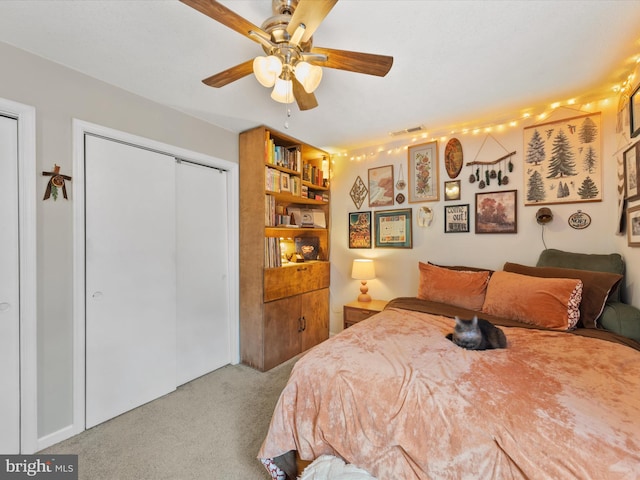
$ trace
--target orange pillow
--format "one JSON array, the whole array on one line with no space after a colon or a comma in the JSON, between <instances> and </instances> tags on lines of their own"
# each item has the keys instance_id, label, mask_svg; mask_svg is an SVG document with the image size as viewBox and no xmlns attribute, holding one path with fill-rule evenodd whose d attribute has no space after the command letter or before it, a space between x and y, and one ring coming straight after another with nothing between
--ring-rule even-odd
<instances>
[{"instance_id":1,"label":"orange pillow","mask_svg":"<svg viewBox=\"0 0 640 480\"><path fill-rule=\"evenodd\" d=\"M420 279L417 297L420 299L438 302L473 310L480 310L484 302L490 271L459 271L441 267L426 263L419 262Z\"/></svg>"},{"instance_id":2,"label":"orange pillow","mask_svg":"<svg viewBox=\"0 0 640 480\"><path fill-rule=\"evenodd\" d=\"M574 328L579 320L580 314L579 308L582 296L583 282L579 279L537 277L502 271L496 271L492 275L488 285L482 312L550 329L566 331Z\"/></svg>"}]
</instances>

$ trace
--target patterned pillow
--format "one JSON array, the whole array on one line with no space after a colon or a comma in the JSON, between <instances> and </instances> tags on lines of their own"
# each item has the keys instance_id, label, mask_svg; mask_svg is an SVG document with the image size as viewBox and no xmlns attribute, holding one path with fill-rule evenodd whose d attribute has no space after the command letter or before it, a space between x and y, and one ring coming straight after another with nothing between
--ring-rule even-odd
<instances>
[{"instance_id":1,"label":"patterned pillow","mask_svg":"<svg viewBox=\"0 0 640 480\"><path fill-rule=\"evenodd\" d=\"M454 270L426 263L419 262L420 279L417 297L424 300L428 300L460 307L472 310L480 310L483 305L490 272L486 271L472 271Z\"/></svg>"},{"instance_id":2,"label":"patterned pillow","mask_svg":"<svg viewBox=\"0 0 640 480\"><path fill-rule=\"evenodd\" d=\"M579 307L582 297L583 282L579 279L557 278L549 278L537 277L502 271L495 271L488 284L482 312L550 329L564 331L574 329L580 317Z\"/></svg>"}]
</instances>

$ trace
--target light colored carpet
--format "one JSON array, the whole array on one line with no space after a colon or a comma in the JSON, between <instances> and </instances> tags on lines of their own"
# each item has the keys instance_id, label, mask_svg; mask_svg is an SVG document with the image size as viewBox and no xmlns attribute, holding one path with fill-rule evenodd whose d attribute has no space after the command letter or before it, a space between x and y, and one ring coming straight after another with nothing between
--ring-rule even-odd
<instances>
[{"instance_id":1,"label":"light colored carpet","mask_svg":"<svg viewBox=\"0 0 640 480\"><path fill-rule=\"evenodd\" d=\"M270 477L256 456L267 430L275 405L296 360L293 359L265 373L259 372L243 365L228 365L180 387L176 391L46 449L41 454L79 454L79 480L192 480L211 479L266 480Z\"/></svg>"}]
</instances>

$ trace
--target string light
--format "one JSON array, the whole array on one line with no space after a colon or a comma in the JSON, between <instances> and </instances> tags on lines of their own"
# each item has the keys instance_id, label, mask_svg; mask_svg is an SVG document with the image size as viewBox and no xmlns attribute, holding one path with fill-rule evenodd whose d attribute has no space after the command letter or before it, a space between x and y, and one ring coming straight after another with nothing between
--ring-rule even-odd
<instances>
[{"instance_id":1,"label":"string light","mask_svg":"<svg viewBox=\"0 0 640 480\"><path fill-rule=\"evenodd\" d=\"M463 127L459 129L448 127L442 131L436 131L423 133L419 138L414 136L407 140L398 140L382 145L373 147L369 154L350 155L346 152L333 154L339 156L349 157L351 161L360 161L373 158L381 154L391 155L398 154L408 149L410 145L419 141L434 141L438 140L443 143L450 137L456 136L473 135L478 135L481 133L489 133L495 130L503 132L508 128L514 128L519 127L521 123L529 121L534 117L539 121L549 117L554 110L563 106L570 106L575 109L577 102L575 97L564 102L555 102L549 105L549 108L539 113L534 112L532 108L524 109L523 113L516 118L509 120L503 120L502 123L479 126L473 128ZM611 104L611 98L602 98L597 101L600 105L605 106ZM582 105L581 108L587 111L592 110L594 102L589 102ZM367 147L353 149L358 151L367 150ZM625 85L632 80L633 75L630 76ZM403 143L403 145L395 145L398 143Z\"/></svg>"}]
</instances>

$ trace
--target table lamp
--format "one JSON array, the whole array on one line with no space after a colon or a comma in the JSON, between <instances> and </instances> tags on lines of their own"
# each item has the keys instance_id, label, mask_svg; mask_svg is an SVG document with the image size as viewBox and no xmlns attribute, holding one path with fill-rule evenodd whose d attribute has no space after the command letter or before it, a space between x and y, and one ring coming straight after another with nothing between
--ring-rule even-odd
<instances>
[{"instance_id":1,"label":"table lamp","mask_svg":"<svg viewBox=\"0 0 640 480\"><path fill-rule=\"evenodd\" d=\"M375 269L373 260L369 259L356 259L353 261L352 272L352 278L354 279L361 280L360 294L358 297L358 302L370 302L372 299L368 293L367 280L375 279Z\"/></svg>"}]
</instances>

